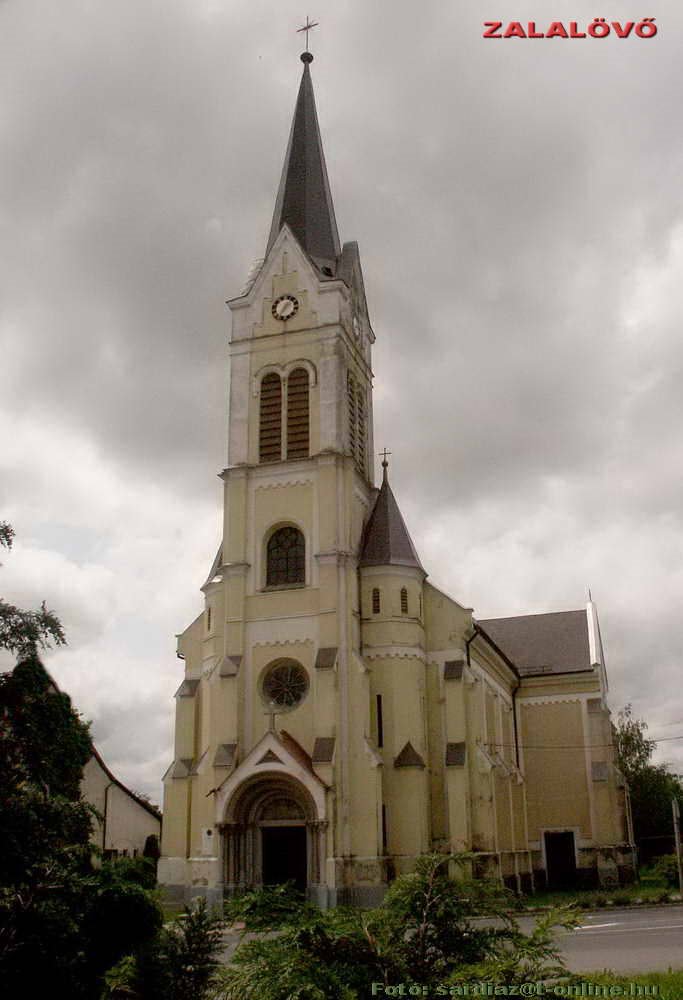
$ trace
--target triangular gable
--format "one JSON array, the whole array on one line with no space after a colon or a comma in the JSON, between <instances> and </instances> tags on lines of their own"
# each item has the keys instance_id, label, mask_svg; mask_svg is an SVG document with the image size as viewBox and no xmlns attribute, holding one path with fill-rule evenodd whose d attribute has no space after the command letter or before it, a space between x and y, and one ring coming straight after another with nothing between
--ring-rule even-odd
<instances>
[{"instance_id":1,"label":"triangular gable","mask_svg":"<svg viewBox=\"0 0 683 1000\"><path fill-rule=\"evenodd\" d=\"M326 801L327 786L315 772L310 757L303 748L290 734L283 732L268 731L226 780L222 783L215 796L216 821L219 825L225 821L226 812L235 794L245 783L257 781L265 775L280 774L300 782L309 793L315 804L320 822L325 819L327 810Z\"/></svg>"}]
</instances>

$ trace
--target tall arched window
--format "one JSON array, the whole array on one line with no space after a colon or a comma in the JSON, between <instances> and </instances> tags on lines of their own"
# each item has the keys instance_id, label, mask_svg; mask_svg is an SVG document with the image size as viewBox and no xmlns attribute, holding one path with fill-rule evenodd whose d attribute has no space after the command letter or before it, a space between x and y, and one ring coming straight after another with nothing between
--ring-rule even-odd
<instances>
[{"instance_id":1,"label":"tall arched window","mask_svg":"<svg viewBox=\"0 0 683 1000\"><path fill-rule=\"evenodd\" d=\"M400 596L401 614L408 614L408 594L407 590L404 586L400 592Z\"/></svg>"},{"instance_id":2,"label":"tall arched window","mask_svg":"<svg viewBox=\"0 0 683 1000\"><path fill-rule=\"evenodd\" d=\"M303 534L296 528L289 526L276 530L269 539L267 545L267 561L266 586L280 586L290 584L305 583L305 542Z\"/></svg>"},{"instance_id":3,"label":"tall arched window","mask_svg":"<svg viewBox=\"0 0 683 1000\"><path fill-rule=\"evenodd\" d=\"M309 377L306 368L297 368L292 371L287 380L287 459L295 459L308 457L309 453Z\"/></svg>"},{"instance_id":4,"label":"tall arched window","mask_svg":"<svg viewBox=\"0 0 683 1000\"><path fill-rule=\"evenodd\" d=\"M282 442L282 389L280 376L276 373L269 373L261 380L259 439L259 459L261 463L277 461L281 460Z\"/></svg>"}]
</instances>

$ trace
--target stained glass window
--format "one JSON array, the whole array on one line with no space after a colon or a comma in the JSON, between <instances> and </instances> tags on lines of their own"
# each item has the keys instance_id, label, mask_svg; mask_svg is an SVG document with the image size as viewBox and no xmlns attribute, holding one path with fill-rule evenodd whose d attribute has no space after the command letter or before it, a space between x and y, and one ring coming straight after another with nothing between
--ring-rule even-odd
<instances>
[{"instance_id":1,"label":"stained glass window","mask_svg":"<svg viewBox=\"0 0 683 1000\"><path fill-rule=\"evenodd\" d=\"M305 582L305 543L303 535L299 530L293 527L284 527L274 532L267 544L267 563L266 586L275 586Z\"/></svg>"}]
</instances>

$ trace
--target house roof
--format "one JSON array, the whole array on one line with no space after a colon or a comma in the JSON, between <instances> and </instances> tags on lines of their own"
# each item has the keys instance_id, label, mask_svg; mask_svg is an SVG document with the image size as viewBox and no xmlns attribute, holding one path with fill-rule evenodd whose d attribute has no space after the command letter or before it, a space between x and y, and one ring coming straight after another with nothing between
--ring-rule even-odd
<instances>
[{"instance_id":1,"label":"house roof","mask_svg":"<svg viewBox=\"0 0 683 1000\"><path fill-rule=\"evenodd\" d=\"M162 814L157 807L131 790L112 773L104 761L91 739L92 757L97 763L109 780L161 822ZM41 666L47 676L49 684L55 694L61 693L59 686L50 673L41 661Z\"/></svg>"},{"instance_id":2,"label":"house roof","mask_svg":"<svg viewBox=\"0 0 683 1000\"><path fill-rule=\"evenodd\" d=\"M372 512L365 529L361 545L360 566L373 566L400 565L417 568L424 571L388 481L386 459L383 463L383 481Z\"/></svg>"},{"instance_id":3,"label":"house roof","mask_svg":"<svg viewBox=\"0 0 683 1000\"><path fill-rule=\"evenodd\" d=\"M270 231L266 252L267 256L284 224L288 225L304 250L319 268L327 267L334 273L341 250L319 128L310 69L313 56L305 52L301 57L304 65Z\"/></svg>"},{"instance_id":4,"label":"house roof","mask_svg":"<svg viewBox=\"0 0 683 1000\"><path fill-rule=\"evenodd\" d=\"M585 610L574 610L477 621L494 642L514 663L522 676L545 674L574 673L592 669L590 650L587 614Z\"/></svg>"}]
</instances>

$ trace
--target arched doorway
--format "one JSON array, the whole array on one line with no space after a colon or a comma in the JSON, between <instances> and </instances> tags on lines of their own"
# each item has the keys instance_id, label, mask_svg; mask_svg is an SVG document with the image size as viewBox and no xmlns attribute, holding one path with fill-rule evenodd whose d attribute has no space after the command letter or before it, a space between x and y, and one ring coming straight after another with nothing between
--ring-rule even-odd
<instances>
[{"instance_id":1,"label":"arched doorway","mask_svg":"<svg viewBox=\"0 0 683 1000\"><path fill-rule=\"evenodd\" d=\"M231 798L226 811L226 821L223 826L225 887L228 892L270 884L279 884L290 881L303 891L320 882L320 860L322 856L324 824L318 822L315 805L309 793L297 780L285 775L270 772L253 778L237 789Z\"/></svg>"}]
</instances>

